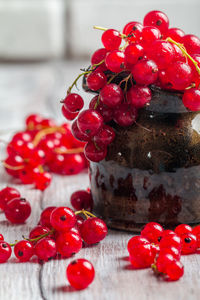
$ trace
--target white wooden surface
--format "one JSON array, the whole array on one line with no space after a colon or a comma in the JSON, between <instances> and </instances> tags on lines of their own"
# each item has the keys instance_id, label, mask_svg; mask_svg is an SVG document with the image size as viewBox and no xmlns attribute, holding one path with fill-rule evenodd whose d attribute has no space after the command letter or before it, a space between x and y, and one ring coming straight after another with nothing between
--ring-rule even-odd
<instances>
[{"instance_id":1,"label":"white wooden surface","mask_svg":"<svg viewBox=\"0 0 200 300\"><path fill-rule=\"evenodd\" d=\"M200 300L200 256L196 255L188 256L182 259L185 266L185 275L179 282L164 282L153 276L151 270L132 270L127 259L126 243L132 234L118 231L110 231L106 239L97 246L82 249L77 256L89 259L94 265L96 272L96 277L93 283L88 289L78 292L69 287L65 274L66 267L71 259L51 261L42 265L38 264L36 259L28 263L18 263L14 257L7 263L0 265L0 300L62 300L70 298L84 300L154 300ZM60 63L49 65L40 65L14 66L0 65L0 130L8 128L20 129L23 123L23 119L26 114L35 111L43 112L47 116L55 116L58 120L62 119L59 107L59 99L64 95L64 91L76 72L78 72L79 66L86 66L87 62L76 63ZM25 225L14 226L8 223L0 213L0 231L9 242L19 239L23 235L27 235L31 228L36 225L42 209L50 205L69 205L69 197L74 190L88 187L88 177L86 173L77 176L67 177L54 176L53 183L44 193L34 190L29 186L19 185L0 168L0 188L10 185L18 188L25 197L32 203L32 214ZM4 156L3 147L1 143L1 160ZM1 135L0 138L8 139L8 135Z\"/></svg>"}]
</instances>

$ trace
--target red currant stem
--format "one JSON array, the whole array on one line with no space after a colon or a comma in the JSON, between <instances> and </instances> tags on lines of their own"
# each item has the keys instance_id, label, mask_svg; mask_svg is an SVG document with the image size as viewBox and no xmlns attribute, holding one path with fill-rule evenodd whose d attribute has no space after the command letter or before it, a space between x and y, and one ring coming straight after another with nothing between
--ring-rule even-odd
<instances>
[{"instance_id":1,"label":"red currant stem","mask_svg":"<svg viewBox=\"0 0 200 300\"><path fill-rule=\"evenodd\" d=\"M115 78L120 74L124 72L124 70L118 73L115 73L114 75L110 77L107 83L108 84L110 84L114 78Z\"/></svg>"},{"instance_id":2,"label":"red currant stem","mask_svg":"<svg viewBox=\"0 0 200 300\"><path fill-rule=\"evenodd\" d=\"M50 127L40 130L36 135L32 143L34 143L32 144L36 147L42 138L47 135L50 134L57 132L65 133L67 131L62 127L56 126L54 127Z\"/></svg>"},{"instance_id":3,"label":"red currant stem","mask_svg":"<svg viewBox=\"0 0 200 300\"><path fill-rule=\"evenodd\" d=\"M23 237L23 239L28 241L31 242L36 242L43 238L48 236L49 235L50 235L55 232L55 229L53 229L44 234L32 239L30 239ZM19 242L17 241L14 242L16 243L11 243L10 246L13 247Z\"/></svg>"},{"instance_id":4,"label":"red currant stem","mask_svg":"<svg viewBox=\"0 0 200 300\"><path fill-rule=\"evenodd\" d=\"M3 164L5 168L12 170L17 170L15 171L20 170L24 168L24 165L16 166L12 166L8 164L4 161L2 161L2 165Z\"/></svg>"},{"instance_id":5,"label":"red currant stem","mask_svg":"<svg viewBox=\"0 0 200 300\"><path fill-rule=\"evenodd\" d=\"M188 90L192 88L196 87L195 83L193 83L188 87L184 89L187 90Z\"/></svg>"},{"instance_id":6,"label":"red currant stem","mask_svg":"<svg viewBox=\"0 0 200 300\"><path fill-rule=\"evenodd\" d=\"M88 219L88 215L92 217L97 217L95 215L90 212L85 210L86 209L82 209L82 210L77 211L76 210L75 215L82 214L80 213L84 214Z\"/></svg>"},{"instance_id":7,"label":"red currant stem","mask_svg":"<svg viewBox=\"0 0 200 300\"><path fill-rule=\"evenodd\" d=\"M97 108L100 102L100 95L99 95L95 104L94 109L98 109Z\"/></svg>"},{"instance_id":8,"label":"red currant stem","mask_svg":"<svg viewBox=\"0 0 200 300\"><path fill-rule=\"evenodd\" d=\"M194 64L197 71L200 76L200 68L198 67L198 63L189 55L185 48L183 44L179 43L178 43L169 37L165 40L172 43L176 45L180 48L182 52L188 59L192 61L193 65Z\"/></svg>"},{"instance_id":9,"label":"red currant stem","mask_svg":"<svg viewBox=\"0 0 200 300\"><path fill-rule=\"evenodd\" d=\"M94 140L94 144L97 150L101 150L100 149L95 141Z\"/></svg>"},{"instance_id":10,"label":"red currant stem","mask_svg":"<svg viewBox=\"0 0 200 300\"><path fill-rule=\"evenodd\" d=\"M85 148L80 147L79 148L65 149L65 150L61 148L56 148L54 151L59 154L70 154L83 153L84 149Z\"/></svg>"},{"instance_id":11,"label":"red currant stem","mask_svg":"<svg viewBox=\"0 0 200 300\"><path fill-rule=\"evenodd\" d=\"M128 80L131 78L132 74L131 73L119 83L119 85L120 87L122 83L125 82L125 86L124 90L125 94L127 90Z\"/></svg>"},{"instance_id":12,"label":"red currant stem","mask_svg":"<svg viewBox=\"0 0 200 300\"><path fill-rule=\"evenodd\" d=\"M109 29L104 27L98 26L93 26L94 29L103 30L101 31L106 31ZM126 35L121 33L121 37L123 38L127 38L127 36Z\"/></svg>"}]
</instances>

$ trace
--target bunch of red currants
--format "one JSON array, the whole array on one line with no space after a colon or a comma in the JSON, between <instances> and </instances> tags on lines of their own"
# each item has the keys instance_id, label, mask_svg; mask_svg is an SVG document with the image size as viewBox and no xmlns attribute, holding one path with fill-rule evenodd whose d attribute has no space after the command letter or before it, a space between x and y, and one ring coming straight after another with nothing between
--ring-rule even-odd
<instances>
[{"instance_id":1,"label":"bunch of red currants","mask_svg":"<svg viewBox=\"0 0 200 300\"><path fill-rule=\"evenodd\" d=\"M144 228L141 232L141 235L132 237L129 241L127 247L131 264L136 269L148 268L151 267L157 276L158 275L163 276L164 279L173 281L178 279L183 276L184 272L184 267L180 261L181 255L185 255L197 253L197 252L200 247L200 224L192 229L192 227L186 224L181 224L176 227L174 231L170 230L164 230L160 224L153 222L149 222Z\"/></svg>"},{"instance_id":2,"label":"bunch of red currants","mask_svg":"<svg viewBox=\"0 0 200 300\"><path fill-rule=\"evenodd\" d=\"M99 242L105 238L107 234L107 227L104 221L94 215L90 211L93 205L93 201L90 191L81 190L74 192L71 196L71 203L74 208L80 210L74 211L68 207L48 207L41 213L38 225L31 230L29 234L29 238L11 243L6 242L2 234L0 234L0 263L6 262L10 257L12 253L11 247L14 247L14 253L17 259L22 262L27 262L35 255L42 261L47 261L52 258L68 258L80 251L83 246L95 244ZM7 218L14 223L23 223L30 214L31 210L30 206L20 204L16 207L12 202L21 201L15 197L20 197L19 192L12 188L6 188L0 192L0 206L5 212ZM88 261L84 259L77 259L69 264L67 268L67 277L69 282L74 288L79 289L85 288L93 281L95 273L93 265ZM88 211L84 209L86 207ZM80 216L82 213L83 217Z\"/></svg>"},{"instance_id":3,"label":"bunch of red currants","mask_svg":"<svg viewBox=\"0 0 200 300\"><path fill-rule=\"evenodd\" d=\"M169 28L169 20L165 13L158 11L151 11L144 17L143 24L134 21L126 24L121 34L118 30L112 29L108 29L96 26L94 28L104 31L101 40L104 47L99 49L94 52L91 58L91 67L87 69L77 77L67 91L67 95L63 101L62 112L67 119L72 120L77 117L72 126L72 130L73 134L78 140L86 142L85 149L85 154L88 159L92 161L97 162L105 158L107 153L107 146L115 139L115 133L109 122L113 120L120 126L126 127L136 123L139 109L150 103L152 95L151 85L155 85L163 89L179 91L183 95L182 100L185 107L192 111L200 111L200 40L196 35L186 34L179 28ZM71 93L72 88L76 85L77 81L81 76L85 77L87 89L97 94L91 101L88 109L81 111L83 107L84 102L81 96L75 93Z\"/></svg>"},{"instance_id":4,"label":"bunch of red currants","mask_svg":"<svg viewBox=\"0 0 200 300\"><path fill-rule=\"evenodd\" d=\"M7 173L21 180L22 184L34 184L35 188L43 191L48 187L51 182L52 177L50 172L52 172L63 175L72 175L80 173L87 165L87 161L83 153L83 147L85 143L76 140L71 133L70 125L65 123L59 126L51 119L45 119L37 114L31 114L26 119L26 126L25 130L17 133L12 137L12 139L7 146L7 157L3 163Z\"/></svg>"}]
</instances>

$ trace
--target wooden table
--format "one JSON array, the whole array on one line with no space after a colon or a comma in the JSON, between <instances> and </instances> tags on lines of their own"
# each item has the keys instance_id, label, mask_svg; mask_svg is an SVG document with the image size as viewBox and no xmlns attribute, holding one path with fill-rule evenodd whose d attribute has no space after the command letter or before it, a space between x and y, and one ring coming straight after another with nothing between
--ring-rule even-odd
<instances>
[{"instance_id":1,"label":"wooden table","mask_svg":"<svg viewBox=\"0 0 200 300\"><path fill-rule=\"evenodd\" d=\"M128 261L126 246L131 233L116 231L110 231L106 239L97 246L82 249L76 257L86 258L93 263L96 271L96 277L93 283L88 289L79 292L75 291L69 286L65 275L66 267L72 259L58 260L53 260L40 265L35 258L30 263L18 263L14 256L6 263L0 265L0 300L38 300L42 299L51 300L75 299L86 300L165 300L200 300L200 256L196 255L186 256L182 258L185 268L185 275L179 282L164 282L153 275L150 269L133 271ZM23 127L23 119L28 113L39 112L63 121L60 111L59 99L63 97L66 89L81 67L87 66L87 62L69 63L60 62L49 64L11 65L0 65L0 139L8 140L11 133ZM27 236L31 228L37 224L42 209L51 205L69 205L69 198L72 192L78 189L89 187L88 176L85 172L76 176L55 176L51 185L45 192L36 191L30 186L19 185L0 168L0 189L7 185L17 187L23 196L29 200L32 206L32 213L26 224L15 226L8 223L2 213L0 217L0 231L8 242L20 239L22 235ZM4 147L1 143L1 160L5 157ZM9 128L9 134L2 134ZM92 97L84 95L87 99Z\"/></svg>"}]
</instances>

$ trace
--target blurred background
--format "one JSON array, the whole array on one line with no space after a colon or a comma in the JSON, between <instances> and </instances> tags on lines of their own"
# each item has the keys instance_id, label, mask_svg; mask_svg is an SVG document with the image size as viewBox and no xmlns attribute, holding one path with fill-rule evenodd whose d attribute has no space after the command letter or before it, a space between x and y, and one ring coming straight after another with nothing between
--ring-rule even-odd
<instances>
[{"instance_id":1,"label":"blurred background","mask_svg":"<svg viewBox=\"0 0 200 300\"><path fill-rule=\"evenodd\" d=\"M151 10L162 10L168 15L171 27L180 27L187 33L192 33L200 36L200 20L199 16L200 6L200 0L108 0L0 0L0 129L22 127L24 115L34 112L41 112L48 116L62 119L59 100L64 97L68 87L81 68L88 66L90 56L94 50L101 46L101 32L93 29L93 25L115 28L121 30L128 21L142 21L145 14ZM84 95L85 99L89 99L89 95Z\"/></svg>"}]
</instances>

